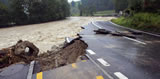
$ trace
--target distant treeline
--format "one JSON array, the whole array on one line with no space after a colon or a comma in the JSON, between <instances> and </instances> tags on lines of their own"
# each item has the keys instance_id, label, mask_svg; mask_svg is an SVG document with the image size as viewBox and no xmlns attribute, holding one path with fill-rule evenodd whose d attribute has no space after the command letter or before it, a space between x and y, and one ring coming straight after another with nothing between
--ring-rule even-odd
<instances>
[{"instance_id":1,"label":"distant treeline","mask_svg":"<svg viewBox=\"0 0 160 79\"><path fill-rule=\"evenodd\" d=\"M15 24L18 25L25 24L29 24L45 22L50 21L63 19L68 16L70 15L70 10L69 12L70 7L67 1L68 0L8 0L8 1L6 0L4 4L4 1L2 0L0 0L0 23L1 27L3 25L11 25Z\"/></svg>"},{"instance_id":2,"label":"distant treeline","mask_svg":"<svg viewBox=\"0 0 160 79\"><path fill-rule=\"evenodd\" d=\"M90 15L92 16L94 13L95 12L99 11L112 10L114 9L114 4L113 0L81 0L81 2L78 2L78 7L80 11L80 15L82 16L83 15L87 16ZM73 8L75 6L75 2L73 2L71 4Z\"/></svg>"},{"instance_id":3,"label":"distant treeline","mask_svg":"<svg viewBox=\"0 0 160 79\"><path fill-rule=\"evenodd\" d=\"M160 8L159 3L160 5L160 0L114 0L115 2L115 8L116 12L122 11L126 9L129 10L133 11L137 13L138 12L150 12L154 13L152 12L156 13L160 12Z\"/></svg>"},{"instance_id":4,"label":"distant treeline","mask_svg":"<svg viewBox=\"0 0 160 79\"><path fill-rule=\"evenodd\" d=\"M128 12L138 13L139 12L147 12L156 13L160 13L160 8L159 3L160 5L160 0L82 0L78 2L76 2L72 1L71 4L71 13L75 13L79 12L79 13L82 17L83 15L86 16L92 16L95 12L99 11L114 10L118 13L121 11ZM78 9L77 7L78 5Z\"/></svg>"}]
</instances>

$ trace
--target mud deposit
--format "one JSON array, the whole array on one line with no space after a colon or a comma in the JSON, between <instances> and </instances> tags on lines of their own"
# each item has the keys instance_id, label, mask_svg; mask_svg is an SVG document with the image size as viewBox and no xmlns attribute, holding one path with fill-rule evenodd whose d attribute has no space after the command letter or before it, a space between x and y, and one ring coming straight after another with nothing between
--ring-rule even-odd
<instances>
[{"instance_id":1,"label":"mud deposit","mask_svg":"<svg viewBox=\"0 0 160 79\"><path fill-rule=\"evenodd\" d=\"M36 58L38 54L39 50L34 44L28 41L25 41L19 40L16 44L10 47L6 48L0 50L0 68L6 67L10 65L15 63L22 62L28 63ZM27 49L28 51L25 50Z\"/></svg>"},{"instance_id":2,"label":"mud deposit","mask_svg":"<svg viewBox=\"0 0 160 79\"><path fill-rule=\"evenodd\" d=\"M87 44L86 44L82 41L78 39L75 40L70 43L70 44L60 50L61 51L56 52L52 51L47 51L49 52L40 55L36 60L39 61L40 65L40 70L42 71L51 69L63 66L69 64L77 62L77 59L78 61L80 57L85 55L85 49L88 47Z\"/></svg>"},{"instance_id":3,"label":"mud deposit","mask_svg":"<svg viewBox=\"0 0 160 79\"><path fill-rule=\"evenodd\" d=\"M0 68L8 67L9 66L16 63L24 63L28 64L32 61L34 60L38 62L38 71L50 70L51 69L63 66L69 64L74 63L80 60L83 60L81 59L86 57L84 56L86 52L85 51L88 46L86 46L88 45L79 39L81 38L78 38L72 41L68 44L64 44L62 48L57 48L57 50L51 50L37 56L38 54L38 48L35 48L37 47L33 45L33 43L27 41L23 41L19 42L19 40L16 45L0 50ZM35 49L35 51L28 51L28 53L25 52L26 47L28 47L32 49Z\"/></svg>"}]
</instances>

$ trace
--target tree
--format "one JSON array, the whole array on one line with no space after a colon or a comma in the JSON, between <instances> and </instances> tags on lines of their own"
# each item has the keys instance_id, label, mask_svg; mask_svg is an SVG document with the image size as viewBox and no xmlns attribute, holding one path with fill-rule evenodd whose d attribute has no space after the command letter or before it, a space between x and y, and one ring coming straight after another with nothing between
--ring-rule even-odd
<instances>
[{"instance_id":1,"label":"tree","mask_svg":"<svg viewBox=\"0 0 160 79\"><path fill-rule=\"evenodd\" d=\"M63 19L68 16L70 15L69 5L67 1L68 0L7 0L7 2L3 2L2 5L0 2L0 23L8 25L8 24L12 23L16 23L17 25L26 24L35 23L39 23L43 22L52 21L56 20ZM1 3L1 0L0 1Z\"/></svg>"},{"instance_id":2,"label":"tree","mask_svg":"<svg viewBox=\"0 0 160 79\"><path fill-rule=\"evenodd\" d=\"M115 10L118 14L119 11L121 11L125 10L128 6L128 0L115 0Z\"/></svg>"},{"instance_id":3,"label":"tree","mask_svg":"<svg viewBox=\"0 0 160 79\"><path fill-rule=\"evenodd\" d=\"M9 20L10 22L8 10L7 6L6 6L2 3L0 1L0 25L4 25L8 24Z\"/></svg>"},{"instance_id":4,"label":"tree","mask_svg":"<svg viewBox=\"0 0 160 79\"><path fill-rule=\"evenodd\" d=\"M12 2L11 0L10 9L11 9L10 13L11 15L9 16L12 16L12 21L16 23L17 24L27 24L27 20L28 20L27 14L24 13L24 5L26 5L24 1L25 0L13 0Z\"/></svg>"},{"instance_id":5,"label":"tree","mask_svg":"<svg viewBox=\"0 0 160 79\"><path fill-rule=\"evenodd\" d=\"M44 3L40 1L39 3L39 1L35 1L33 0L29 5L29 9L28 7L29 11L29 17L30 21L28 22L33 23L38 23L46 21L46 16L45 16L47 12L47 5L46 5L44 1Z\"/></svg>"},{"instance_id":6,"label":"tree","mask_svg":"<svg viewBox=\"0 0 160 79\"><path fill-rule=\"evenodd\" d=\"M80 7L81 11L80 9L80 14L92 15L95 13L93 12L100 11L109 10L113 10L114 8L114 4L112 0L81 0L81 9Z\"/></svg>"}]
</instances>

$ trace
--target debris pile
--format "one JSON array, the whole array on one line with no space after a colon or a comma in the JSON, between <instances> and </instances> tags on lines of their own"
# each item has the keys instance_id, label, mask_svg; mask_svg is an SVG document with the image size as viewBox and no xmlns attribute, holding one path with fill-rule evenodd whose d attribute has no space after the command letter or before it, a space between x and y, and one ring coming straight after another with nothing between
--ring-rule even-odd
<instances>
[{"instance_id":1,"label":"debris pile","mask_svg":"<svg viewBox=\"0 0 160 79\"><path fill-rule=\"evenodd\" d=\"M34 44L28 41L21 41L23 40L18 41L15 45L11 46L11 47L0 50L0 68L3 68L8 66L12 64L14 64L20 62L29 63L34 60L39 63L37 64L39 67L40 68L39 71L42 71L51 69L63 66L69 64L74 63L80 60L87 59L85 56L86 51L85 51L88 46L88 45L81 40L79 39L81 38L77 38L73 40L69 43L65 44L64 45L61 49L47 51L46 53L40 54L38 57L39 50Z\"/></svg>"},{"instance_id":2,"label":"debris pile","mask_svg":"<svg viewBox=\"0 0 160 79\"><path fill-rule=\"evenodd\" d=\"M54 68L60 67L65 65L77 62L82 55L82 57L84 56L86 52L85 51L87 47L88 47L86 43L85 44L82 40L78 39L73 40L70 44L69 44L60 50L61 51L56 52L52 51L47 51L49 52L40 55L36 60L40 63L41 71L48 70Z\"/></svg>"},{"instance_id":3,"label":"debris pile","mask_svg":"<svg viewBox=\"0 0 160 79\"><path fill-rule=\"evenodd\" d=\"M141 35L143 33L139 32L132 31L128 30L130 31L118 31L112 32L108 30L104 29L97 29L99 30L95 30L93 31L97 33L95 34L111 34L113 36L123 36L136 39L136 36L134 35Z\"/></svg>"},{"instance_id":4,"label":"debris pile","mask_svg":"<svg viewBox=\"0 0 160 79\"><path fill-rule=\"evenodd\" d=\"M28 41L24 41L20 40L16 43L17 44L7 48L5 48L1 50L0 51L0 68L2 68L10 65L15 63L23 61L23 62L28 63L33 60L35 59L35 56L36 58L39 52L39 49L32 43Z\"/></svg>"},{"instance_id":5,"label":"debris pile","mask_svg":"<svg viewBox=\"0 0 160 79\"><path fill-rule=\"evenodd\" d=\"M110 34L112 32L104 29L97 29L99 30L95 30L93 31L97 33L95 34Z\"/></svg>"}]
</instances>

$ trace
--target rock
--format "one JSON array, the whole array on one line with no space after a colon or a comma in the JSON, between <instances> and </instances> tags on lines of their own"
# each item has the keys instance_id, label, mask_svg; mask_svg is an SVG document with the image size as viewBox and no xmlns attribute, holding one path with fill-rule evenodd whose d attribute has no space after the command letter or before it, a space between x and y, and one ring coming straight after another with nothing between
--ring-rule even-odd
<instances>
[{"instance_id":1,"label":"rock","mask_svg":"<svg viewBox=\"0 0 160 79\"><path fill-rule=\"evenodd\" d=\"M95 34L108 34L112 32L104 29L97 29L99 30L95 30L93 31L97 33Z\"/></svg>"}]
</instances>

